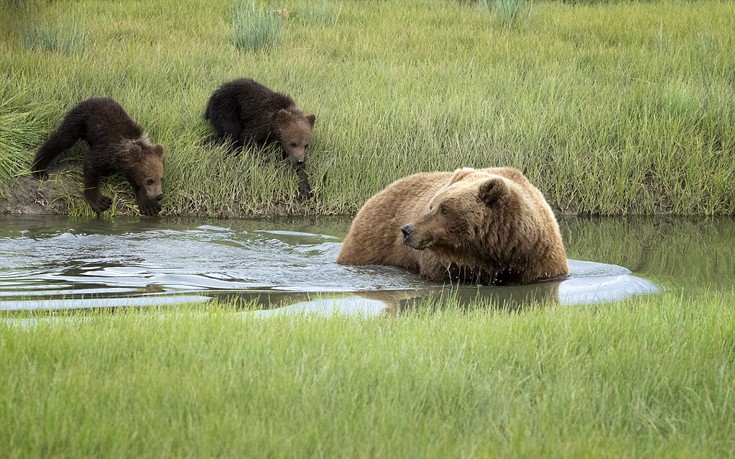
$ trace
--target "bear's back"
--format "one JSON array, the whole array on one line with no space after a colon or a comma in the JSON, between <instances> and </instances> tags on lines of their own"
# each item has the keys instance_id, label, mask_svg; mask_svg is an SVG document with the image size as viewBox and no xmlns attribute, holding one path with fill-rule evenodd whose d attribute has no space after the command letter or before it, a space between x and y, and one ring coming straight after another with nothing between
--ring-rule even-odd
<instances>
[{"instance_id":1,"label":"bear's back","mask_svg":"<svg viewBox=\"0 0 735 459\"><path fill-rule=\"evenodd\" d=\"M144 133L143 128L130 118L121 105L111 98L94 98L83 101L72 110L75 116L83 117L85 127L83 137L92 148L111 145L126 140L133 140L141 138Z\"/></svg>"},{"instance_id":2,"label":"bear's back","mask_svg":"<svg viewBox=\"0 0 735 459\"><path fill-rule=\"evenodd\" d=\"M294 101L290 96L274 91L259 83L251 79L241 78L225 84L217 91L221 91L223 96L236 99L243 113L249 113L255 116L265 116L270 117L279 110L283 109L290 110L296 109L296 105Z\"/></svg>"}]
</instances>

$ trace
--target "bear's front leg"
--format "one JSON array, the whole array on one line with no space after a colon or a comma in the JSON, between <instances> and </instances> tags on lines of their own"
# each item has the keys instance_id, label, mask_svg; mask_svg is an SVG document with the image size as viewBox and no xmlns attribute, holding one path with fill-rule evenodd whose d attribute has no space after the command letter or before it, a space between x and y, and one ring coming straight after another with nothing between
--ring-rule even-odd
<instances>
[{"instance_id":1,"label":"bear's front leg","mask_svg":"<svg viewBox=\"0 0 735 459\"><path fill-rule=\"evenodd\" d=\"M143 215L149 216L153 216L157 215L161 211L161 207L159 202L151 199L147 196L143 187L140 187L136 192L136 200L140 210Z\"/></svg>"},{"instance_id":2,"label":"bear's front leg","mask_svg":"<svg viewBox=\"0 0 735 459\"><path fill-rule=\"evenodd\" d=\"M439 282L445 282L447 281L452 282L451 270L449 264L446 265L441 263L437 257L428 250L423 250L418 256L419 271L422 276L432 281Z\"/></svg>"},{"instance_id":3,"label":"bear's front leg","mask_svg":"<svg viewBox=\"0 0 735 459\"><path fill-rule=\"evenodd\" d=\"M299 180L298 183L298 196L300 200L306 200L312 198L313 194L311 187L308 180L308 176L304 167L302 166L296 168L297 175Z\"/></svg>"},{"instance_id":4,"label":"bear's front leg","mask_svg":"<svg viewBox=\"0 0 735 459\"><path fill-rule=\"evenodd\" d=\"M155 216L160 212L161 208L160 204L158 201L150 199L147 195L144 187L138 185L134 178L128 178L128 181L134 192L136 197L136 201L142 214L148 216Z\"/></svg>"},{"instance_id":5,"label":"bear's front leg","mask_svg":"<svg viewBox=\"0 0 735 459\"><path fill-rule=\"evenodd\" d=\"M85 199L91 207L98 215L110 208L112 204L112 199L101 194L100 189L100 175L94 172L85 167L84 174L84 190L83 194Z\"/></svg>"}]
</instances>

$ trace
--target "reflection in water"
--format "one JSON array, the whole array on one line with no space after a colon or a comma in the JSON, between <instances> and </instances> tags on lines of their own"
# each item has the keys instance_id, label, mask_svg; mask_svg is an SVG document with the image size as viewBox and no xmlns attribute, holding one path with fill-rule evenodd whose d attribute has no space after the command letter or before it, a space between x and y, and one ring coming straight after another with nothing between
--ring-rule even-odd
<instances>
[{"instance_id":1,"label":"reflection in water","mask_svg":"<svg viewBox=\"0 0 735 459\"><path fill-rule=\"evenodd\" d=\"M735 220L731 218L677 218L665 216L658 217L580 218L561 219L560 223L567 247L567 255L572 258L600 261L628 267L633 273L642 275L667 288L682 289L686 292L697 289L712 290L731 290L735 276Z\"/></svg>"},{"instance_id":2,"label":"reflection in water","mask_svg":"<svg viewBox=\"0 0 735 459\"><path fill-rule=\"evenodd\" d=\"M732 288L735 228L732 220L564 219L560 221L570 257L604 263L570 260L571 276L566 280L516 287L440 286L414 274L390 267L353 267L337 265L335 261L350 219L323 219L223 221L187 221L158 219L74 220L45 216L24 217L2 216L0 223L0 310L13 310L137 306L203 301L214 298L261 306L258 316L289 311L322 313L373 314L409 307L419 299L455 299L462 304L479 299L483 304L511 307L530 302L551 301L566 305L595 303L655 292L658 284L666 288Z\"/></svg>"},{"instance_id":3,"label":"reflection in water","mask_svg":"<svg viewBox=\"0 0 735 459\"><path fill-rule=\"evenodd\" d=\"M520 286L474 286L468 285L436 287L415 290L362 292L355 294L316 298L291 304L280 308L258 311L256 315L276 315L286 313L309 313L327 315L337 312L349 315L371 315L396 312L414 307L418 301L428 299L440 304L450 300L461 305L478 304L506 309L518 309L525 305L543 302L549 302L562 305L576 305L615 301L635 295L655 293L660 290L651 282L632 275L628 270L617 266L573 260L569 260L571 274L569 278L559 281L552 281Z\"/></svg>"}]
</instances>

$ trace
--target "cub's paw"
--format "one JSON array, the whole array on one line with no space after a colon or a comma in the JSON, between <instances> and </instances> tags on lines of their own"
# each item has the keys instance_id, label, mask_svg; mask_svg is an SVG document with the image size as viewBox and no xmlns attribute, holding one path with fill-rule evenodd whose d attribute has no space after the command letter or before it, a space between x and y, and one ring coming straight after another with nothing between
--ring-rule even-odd
<instances>
[{"instance_id":1,"label":"cub's paw","mask_svg":"<svg viewBox=\"0 0 735 459\"><path fill-rule=\"evenodd\" d=\"M298 188L298 198L303 201L312 198L313 194L312 190L308 182L300 182Z\"/></svg>"},{"instance_id":2,"label":"cub's paw","mask_svg":"<svg viewBox=\"0 0 735 459\"><path fill-rule=\"evenodd\" d=\"M161 211L161 207L159 203L155 201L149 200L141 200L138 202L139 208L142 214L148 216L152 216L156 215Z\"/></svg>"},{"instance_id":3,"label":"cub's paw","mask_svg":"<svg viewBox=\"0 0 735 459\"><path fill-rule=\"evenodd\" d=\"M108 197L104 196L100 196L95 202L90 202L90 205L94 211L98 214L102 213L110 208L112 204L112 200Z\"/></svg>"}]
</instances>

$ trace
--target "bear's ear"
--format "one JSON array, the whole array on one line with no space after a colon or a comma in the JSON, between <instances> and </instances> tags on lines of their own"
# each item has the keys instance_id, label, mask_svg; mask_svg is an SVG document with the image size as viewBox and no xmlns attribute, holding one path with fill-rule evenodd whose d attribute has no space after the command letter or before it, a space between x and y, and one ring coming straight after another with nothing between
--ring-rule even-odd
<instances>
[{"instance_id":1,"label":"bear's ear","mask_svg":"<svg viewBox=\"0 0 735 459\"><path fill-rule=\"evenodd\" d=\"M494 204L508 192L508 188L507 185L502 178L495 177L487 180L480 185L478 194L478 198L487 205L490 206Z\"/></svg>"},{"instance_id":2,"label":"bear's ear","mask_svg":"<svg viewBox=\"0 0 735 459\"><path fill-rule=\"evenodd\" d=\"M313 114L311 114L306 116L306 119L309 123L312 128L314 127L315 123L316 116Z\"/></svg>"},{"instance_id":3,"label":"bear's ear","mask_svg":"<svg viewBox=\"0 0 735 459\"><path fill-rule=\"evenodd\" d=\"M142 148L136 143L134 142L130 144L129 151L130 156L135 157L139 157L142 153Z\"/></svg>"},{"instance_id":4,"label":"bear's ear","mask_svg":"<svg viewBox=\"0 0 735 459\"><path fill-rule=\"evenodd\" d=\"M291 112L285 109L280 109L279 111L275 113L274 118L274 120L277 126L282 126L286 124L291 120L292 116Z\"/></svg>"},{"instance_id":5,"label":"bear's ear","mask_svg":"<svg viewBox=\"0 0 735 459\"><path fill-rule=\"evenodd\" d=\"M162 145L158 144L155 144L153 148L153 151L156 156L162 157L164 152Z\"/></svg>"},{"instance_id":6,"label":"bear's ear","mask_svg":"<svg viewBox=\"0 0 735 459\"><path fill-rule=\"evenodd\" d=\"M449 182L451 184L455 183L461 180L465 177L473 172L475 172L475 169L467 167L463 167L465 168L459 168L455 170Z\"/></svg>"}]
</instances>

